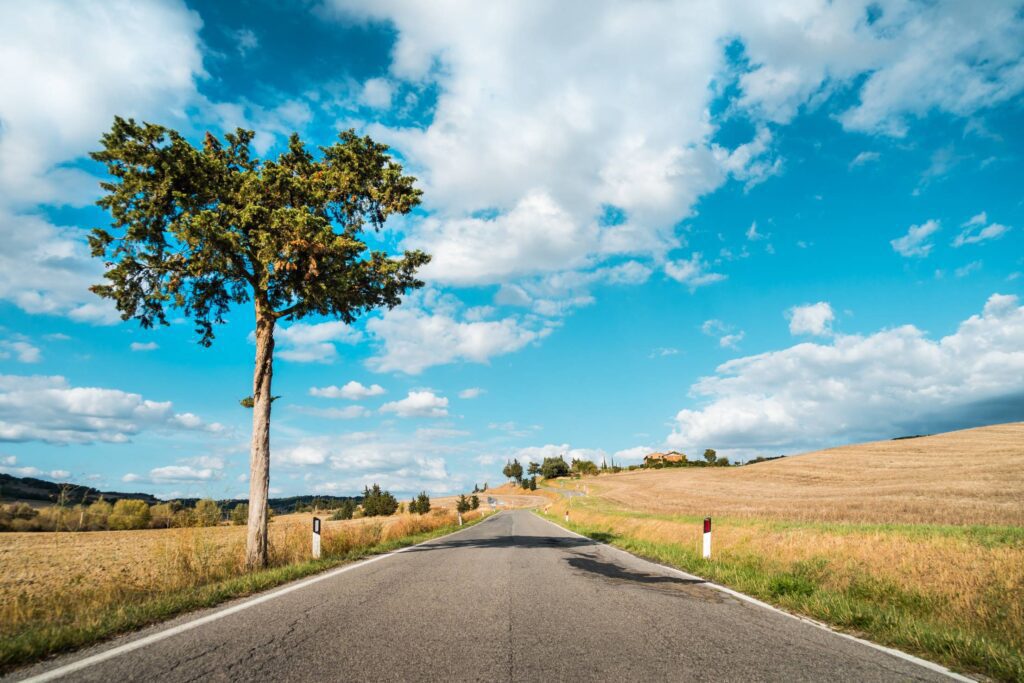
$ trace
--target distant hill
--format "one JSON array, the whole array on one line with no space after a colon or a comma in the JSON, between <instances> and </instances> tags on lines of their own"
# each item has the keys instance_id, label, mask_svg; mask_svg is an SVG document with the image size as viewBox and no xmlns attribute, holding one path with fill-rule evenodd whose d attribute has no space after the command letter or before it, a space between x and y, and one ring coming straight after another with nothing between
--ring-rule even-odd
<instances>
[{"instance_id":1,"label":"distant hill","mask_svg":"<svg viewBox=\"0 0 1024 683\"><path fill-rule=\"evenodd\" d=\"M133 492L101 491L95 488L68 483L59 483L28 477L18 477L0 473L0 502L24 501L56 504L61 500L62 490L64 503L68 505L89 504L101 498L111 502L122 499L135 499L142 500L151 505L166 501L147 493ZM269 503L274 512L280 514L292 512L299 506L309 507L315 500L321 508L339 507L348 498L358 503L362 497L348 497L313 495L303 495L280 498L270 498ZM227 499L218 501L222 508L231 508L240 503L248 503L247 499ZM194 506L197 498L176 498L184 505L188 507Z\"/></svg>"},{"instance_id":2,"label":"distant hill","mask_svg":"<svg viewBox=\"0 0 1024 683\"><path fill-rule=\"evenodd\" d=\"M602 498L635 510L664 514L752 516L821 521L1024 525L1024 423L1010 423L933 435L849 445L740 467L671 468L605 475L592 479L591 491Z\"/></svg>"}]
</instances>

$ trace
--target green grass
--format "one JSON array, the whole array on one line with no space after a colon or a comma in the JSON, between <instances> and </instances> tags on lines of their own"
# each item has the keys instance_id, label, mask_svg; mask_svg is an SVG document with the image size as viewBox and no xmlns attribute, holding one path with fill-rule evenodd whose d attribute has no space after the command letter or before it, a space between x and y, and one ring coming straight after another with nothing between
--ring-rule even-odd
<instances>
[{"instance_id":1,"label":"green grass","mask_svg":"<svg viewBox=\"0 0 1024 683\"><path fill-rule=\"evenodd\" d=\"M1024 548L1024 527L1010 526L872 523L826 522L761 519L745 517L723 516L715 519L734 527L745 527L777 531L810 530L839 535L872 535L881 534L902 536L910 539L947 538L959 539L985 547L1007 547ZM625 518L661 520L692 524L696 529L701 523L704 516L639 512L623 509L596 498L579 497L572 500L572 507L580 507L597 513Z\"/></svg>"},{"instance_id":2,"label":"green grass","mask_svg":"<svg viewBox=\"0 0 1024 683\"><path fill-rule=\"evenodd\" d=\"M344 555L261 570L186 589L155 594L142 590L124 589L118 600L84 620L74 617L64 620L37 620L11 636L0 639L0 673L5 673L19 666L59 653L91 645L111 637L168 619L189 611L212 607L229 600L250 595L348 563L426 541L459 530L458 526L450 525L430 531L383 542L369 547L355 549ZM467 522L462 529L483 521L487 516Z\"/></svg>"},{"instance_id":3,"label":"green grass","mask_svg":"<svg viewBox=\"0 0 1024 683\"><path fill-rule=\"evenodd\" d=\"M1024 655L1020 647L1024 634L1006 633L999 623L950 623L943 619L943 604L933 596L905 589L866 573L856 574L840 589L828 588L831 558L819 557L809 561L787 563L748 554L721 556L712 561L704 560L693 547L631 538L608 529L571 522L564 525L561 515L553 514L546 518L579 533L645 558L680 569L769 603L792 613L807 616L848 633L903 650L961 671L979 673L999 680L1024 681ZM879 531L907 533L906 525L861 525L807 524L815 528L875 527ZM1020 530L1015 529L1005 537L997 531L991 536L978 532L970 538L1015 544ZM922 534L955 535L942 527L928 527ZM659 519L689 520L678 516L654 516ZM998 601L1001 596L993 595L991 600Z\"/></svg>"}]
</instances>

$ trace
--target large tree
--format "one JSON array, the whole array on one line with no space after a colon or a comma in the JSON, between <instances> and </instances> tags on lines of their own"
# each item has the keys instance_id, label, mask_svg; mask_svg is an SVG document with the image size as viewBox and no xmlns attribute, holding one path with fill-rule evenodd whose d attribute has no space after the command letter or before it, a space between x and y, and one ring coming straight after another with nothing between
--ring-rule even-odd
<instances>
[{"instance_id":1,"label":"large tree","mask_svg":"<svg viewBox=\"0 0 1024 683\"><path fill-rule=\"evenodd\" d=\"M214 339L214 324L222 323L232 304L253 304L256 348L252 393L253 425L250 466L250 496L246 561L251 569L267 562L267 499L269 483L269 433L275 324L314 315L336 318L350 324L369 309L397 306L406 292L424 284L415 277L417 268L429 262L429 256L416 250L396 258L368 249L362 235L368 227L379 230L390 215L407 213L418 204L421 193L384 146L348 130L315 158L295 134L277 160L255 158L250 149L254 132L240 129L220 140L208 132L201 148L194 147L178 132L156 125L117 118L92 158L105 164L113 180L101 184L105 194L97 203L112 215L112 229L93 229L90 240L93 255L105 259L107 283L91 287L96 294L114 300L123 320L137 319L144 328L167 324L167 309L179 309L194 320L200 344L208 347Z\"/></svg>"}]
</instances>

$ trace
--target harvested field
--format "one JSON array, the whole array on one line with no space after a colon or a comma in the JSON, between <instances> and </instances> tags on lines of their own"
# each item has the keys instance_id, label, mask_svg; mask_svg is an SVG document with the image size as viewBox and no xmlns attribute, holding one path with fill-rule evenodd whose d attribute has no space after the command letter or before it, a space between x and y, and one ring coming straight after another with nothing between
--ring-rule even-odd
<instances>
[{"instance_id":1,"label":"harvested field","mask_svg":"<svg viewBox=\"0 0 1024 683\"><path fill-rule=\"evenodd\" d=\"M587 478L591 491L604 499L638 511L702 515L733 515L792 520L965 525L1024 525L1024 423L1009 423L924 437L850 445L737 468L674 468L638 471Z\"/></svg>"}]
</instances>

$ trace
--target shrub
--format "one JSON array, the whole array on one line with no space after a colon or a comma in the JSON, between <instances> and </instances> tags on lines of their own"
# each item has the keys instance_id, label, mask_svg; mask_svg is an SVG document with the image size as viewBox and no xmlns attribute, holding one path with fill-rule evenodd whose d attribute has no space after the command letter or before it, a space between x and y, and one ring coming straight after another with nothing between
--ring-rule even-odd
<instances>
[{"instance_id":1,"label":"shrub","mask_svg":"<svg viewBox=\"0 0 1024 683\"><path fill-rule=\"evenodd\" d=\"M465 495L466 494L461 494L458 500L457 499L456 509L459 513L463 513L468 512L471 508L471 504L469 500Z\"/></svg>"},{"instance_id":2,"label":"shrub","mask_svg":"<svg viewBox=\"0 0 1024 683\"><path fill-rule=\"evenodd\" d=\"M544 478L548 479L565 476L569 476L570 470L569 466L564 460L562 456L555 458L545 458L541 468L541 473Z\"/></svg>"},{"instance_id":3,"label":"shrub","mask_svg":"<svg viewBox=\"0 0 1024 683\"><path fill-rule=\"evenodd\" d=\"M243 525L247 524L249 512L249 507L247 503L238 503L233 509L230 514L230 518L233 525Z\"/></svg>"},{"instance_id":4,"label":"shrub","mask_svg":"<svg viewBox=\"0 0 1024 683\"><path fill-rule=\"evenodd\" d=\"M331 520L348 520L353 518L354 508L355 506L351 500L346 499L339 508L334 511L331 516Z\"/></svg>"},{"instance_id":5,"label":"shrub","mask_svg":"<svg viewBox=\"0 0 1024 683\"><path fill-rule=\"evenodd\" d=\"M431 511L431 504L429 496L424 490L414 499L409 504L408 509L410 513L425 514Z\"/></svg>"},{"instance_id":6,"label":"shrub","mask_svg":"<svg viewBox=\"0 0 1024 683\"><path fill-rule=\"evenodd\" d=\"M480 504L480 500L478 496L474 494L470 499L470 509L474 510L478 509Z\"/></svg>"},{"instance_id":7,"label":"shrub","mask_svg":"<svg viewBox=\"0 0 1024 683\"><path fill-rule=\"evenodd\" d=\"M154 528L168 528L173 525L176 508L175 503L159 503L150 507L150 525Z\"/></svg>"},{"instance_id":8,"label":"shrub","mask_svg":"<svg viewBox=\"0 0 1024 683\"><path fill-rule=\"evenodd\" d=\"M193 514L193 524L200 527L217 526L221 520L221 509L213 499L202 499L197 502Z\"/></svg>"},{"instance_id":9,"label":"shrub","mask_svg":"<svg viewBox=\"0 0 1024 683\"><path fill-rule=\"evenodd\" d=\"M143 500L123 499L116 502L108 519L108 525L110 529L117 530L142 529L149 525L151 515L149 507Z\"/></svg>"},{"instance_id":10,"label":"shrub","mask_svg":"<svg viewBox=\"0 0 1024 683\"><path fill-rule=\"evenodd\" d=\"M113 506L101 498L89 506L87 510L87 524L89 529L94 530L102 530L108 528L108 521L110 516L113 511Z\"/></svg>"},{"instance_id":11,"label":"shrub","mask_svg":"<svg viewBox=\"0 0 1024 683\"><path fill-rule=\"evenodd\" d=\"M391 493L382 490L378 484L374 484L371 488L364 488L364 493L362 506L364 516L370 517L377 516L390 516L398 509L398 501Z\"/></svg>"}]
</instances>

